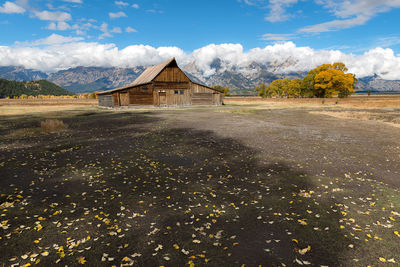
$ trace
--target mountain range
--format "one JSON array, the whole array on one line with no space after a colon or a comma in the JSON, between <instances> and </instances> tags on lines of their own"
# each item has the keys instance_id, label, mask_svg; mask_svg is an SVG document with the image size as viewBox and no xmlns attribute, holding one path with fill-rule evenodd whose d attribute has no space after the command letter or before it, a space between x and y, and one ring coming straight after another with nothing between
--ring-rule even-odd
<instances>
[{"instance_id":1,"label":"mountain range","mask_svg":"<svg viewBox=\"0 0 400 267\"><path fill-rule=\"evenodd\" d=\"M145 70L146 66L141 66L130 68L102 67L84 67L82 66L59 71L52 73L46 73L38 70L28 69L18 66L4 66L0 68L0 78L17 81L25 81L46 79L74 93L93 92L93 91L113 89L131 83ZM233 94L249 94L254 93L254 89L258 84L263 83L269 84L274 80L280 78L302 78L308 73L304 72L281 72L293 63L289 60L284 62L271 62L264 64L253 62L243 66L227 65L219 59L215 59L209 66L211 73L205 74L194 61L181 67L192 81L201 83L211 86L215 85L228 86ZM358 91L389 92L400 92L400 81L385 80L376 75L372 76L359 78L358 87Z\"/></svg>"}]
</instances>

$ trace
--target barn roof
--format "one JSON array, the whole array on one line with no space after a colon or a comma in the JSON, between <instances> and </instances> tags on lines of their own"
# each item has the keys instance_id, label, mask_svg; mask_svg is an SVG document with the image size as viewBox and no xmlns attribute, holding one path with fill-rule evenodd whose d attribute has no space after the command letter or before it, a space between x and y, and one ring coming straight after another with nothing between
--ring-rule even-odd
<instances>
[{"instance_id":1,"label":"barn roof","mask_svg":"<svg viewBox=\"0 0 400 267\"><path fill-rule=\"evenodd\" d=\"M160 64L149 67L138 77L131 83L125 86L105 91L97 93L98 95L112 93L112 92L121 90L134 87L137 86L151 83L165 68L171 65L173 66L177 66L177 64L175 58L173 58Z\"/></svg>"},{"instance_id":2,"label":"barn roof","mask_svg":"<svg viewBox=\"0 0 400 267\"><path fill-rule=\"evenodd\" d=\"M134 87L151 83L166 67L178 67L177 63L175 59L176 58L173 58L160 64L149 67L138 77L131 83L125 86L97 93L97 95L108 94L113 92L122 90ZM218 90L208 87L209 86L201 85L208 88L219 92ZM187 78L191 81L189 77ZM194 83L197 84L199 83Z\"/></svg>"},{"instance_id":3,"label":"barn roof","mask_svg":"<svg viewBox=\"0 0 400 267\"><path fill-rule=\"evenodd\" d=\"M161 64L150 67L147 68L140 76L136 78L134 82L128 85L130 87L149 83L153 81L165 68L171 65L175 67L177 64L175 58L173 58L169 60L162 63Z\"/></svg>"}]
</instances>

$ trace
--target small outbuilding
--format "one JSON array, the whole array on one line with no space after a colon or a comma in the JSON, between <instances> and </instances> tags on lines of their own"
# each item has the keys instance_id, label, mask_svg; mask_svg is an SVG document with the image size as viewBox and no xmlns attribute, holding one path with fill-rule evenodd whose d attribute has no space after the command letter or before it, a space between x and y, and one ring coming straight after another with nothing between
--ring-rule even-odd
<instances>
[{"instance_id":1,"label":"small outbuilding","mask_svg":"<svg viewBox=\"0 0 400 267\"><path fill-rule=\"evenodd\" d=\"M160 107L173 106L208 105L221 105L223 102L223 93L217 90L207 86L193 82L187 76L178 66L175 57L163 63L147 68L134 82L122 87L106 91L97 93L99 106L104 107L117 107L140 106L156 106Z\"/></svg>"}]
</instances>

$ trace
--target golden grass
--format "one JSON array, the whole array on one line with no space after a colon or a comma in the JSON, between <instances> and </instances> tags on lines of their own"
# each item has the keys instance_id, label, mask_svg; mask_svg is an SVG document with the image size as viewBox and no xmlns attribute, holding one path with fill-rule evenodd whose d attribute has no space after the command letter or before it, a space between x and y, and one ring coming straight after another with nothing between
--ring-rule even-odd
<instances>
[{"instance_id":1,"label":"golden grass","mask_svg":"<svg viewBox=\"0 0 400 267\"><path fill-rule=\"evenodd\" d=\"M379 95L375 96L353 96L345 99L333 98L322 99L318 98L308 98L286 99L251 97L227 97L223 100L226 104L239 105L257 105L257 108L320 108L324 107L345 108L379 109L386 108L400 108L400 95Z\"/></svg>"},{"instance_id":2,"label":"golden grass","mask_svg":"<svg viewBox=\"0 0 400 267\"><path fill-rule=\"evenodd\" d=\"M70 98L72 99L66 98L51 98L49 99L0 99L0 106L7 105L30 105L28 106L35 105L68 105L97 105L99 100L95 99L78 99Z\"/></svg>"},{"instance_id":3,"label":"golden grass","mask_svg":"<svg viewBox=\"0 0 400 267\"><path fill-rule=\"evenodd\" d=\"M25 105L8 105L0 106L0 115L6 116L11 115L19 115L36 114L54 112L64 112L70 110L72 111L84 109L85 110L93 110L98 108L96 107L86 105L82 105L76 104L78 105L37 105L33 106Z\"/></svg>"},{"instance_id":4,"label":"golden grass","mask_svg":"<svg viewBox=\"0 0 400 267\"><path fill-rule=\"evenodd\" d=\"M371 111L312 111L309 113L313 114L326 115L331 116L337 118L350 119L354 119L375 121L384 123L392 126L399 127L400 127L400 112L382 113L384 114Z\"/></svg>"},{"instance_id":5,"label":"golden grass","mask_svg":"<svg viewBox=\"0 0 400 267\"><path fill-rule=\"evenodd\" d=\"M55 133L63 131L65 131L68 127L63 121L55 119L49 119L41 122L41 129L43 133Z\"/></svg>"}]
</instances>

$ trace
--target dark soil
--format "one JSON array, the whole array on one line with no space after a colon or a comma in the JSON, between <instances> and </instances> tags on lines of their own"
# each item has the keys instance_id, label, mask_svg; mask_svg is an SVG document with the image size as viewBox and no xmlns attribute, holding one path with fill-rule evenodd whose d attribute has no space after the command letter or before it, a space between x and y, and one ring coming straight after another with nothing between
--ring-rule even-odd
<instances>
[{"instance_id":1,"label":"dark soil","mask_svg":"<svg viewBox=\"0 0 400 267\"><path fill-rule=\"evenodd\" d=\"M0 155L0 216L0 263L4 265L35 263L45 266L86 264L92 266L114 265L165 266L205 265L216 266L288 266L299 265L356 266L377 265L383 262L400 262L399 236L394 232L400 231L400 157L400 129L374 122L354 120L343 120L321 115L313 115L301 109L239 111L231 107L176 110L132 111L72 111L53 115L68 125L68 131L45 135L38 130L41 121L52 116L5 116L0 119L1 146Z\"/></svg>"}]
</instances>

